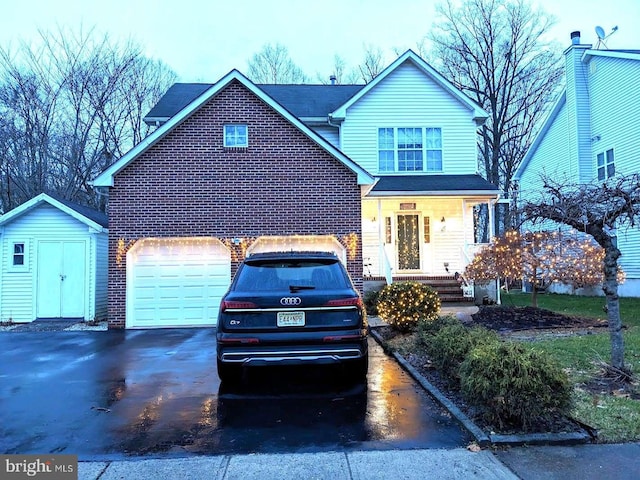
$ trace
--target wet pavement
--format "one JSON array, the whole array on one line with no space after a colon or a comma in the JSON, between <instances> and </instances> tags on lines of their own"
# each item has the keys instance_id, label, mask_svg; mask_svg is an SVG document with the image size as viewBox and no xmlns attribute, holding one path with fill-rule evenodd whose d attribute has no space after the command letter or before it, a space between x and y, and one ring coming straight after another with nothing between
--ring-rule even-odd
<instances>
[{"instance_id":1,"label":"wet pavement","mask_svg":"<svg viewBox=\"0 0 640 480\"><path fill-rule=\"evenodd\" d=\"M168 329L138 331L9 333L0 335L0 453L59 453L78 454L81 460L126 458L139 455L167 457L195 454L291 453L342 450L374 450L460 447L470 442L468 434L417 385L374 341L370 339L370 370L367 383L356 384L342 377L340 369L324 368L253 369L243 383L231 389L220 385L215 368L215 335L213 329Z\"/></svg>"}]
</instances>

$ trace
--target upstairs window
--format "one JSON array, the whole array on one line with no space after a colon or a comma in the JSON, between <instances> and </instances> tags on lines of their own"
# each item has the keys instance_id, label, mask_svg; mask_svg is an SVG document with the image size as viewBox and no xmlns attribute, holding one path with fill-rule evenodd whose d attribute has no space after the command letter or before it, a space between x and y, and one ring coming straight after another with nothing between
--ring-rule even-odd
<instances>
[{"instance_id":1,"label":"upstairs window","mask_svg":"<svg viewBox=\"0 0 640 480\"><path fill-rule=\"evenodd\" d=\"M443 170L442 151L442 135L441 128L432 128L410 127L394 128L386 127L378 129L378 168L380 172L411 172L416 171L439 172Z\"/></svg>"},{"instance_id":2,"label":"upstairs window","mask_svg":"<svg viewBox=\"0 0 640 480\"><path fill-rule=\"evenodd\" d=\"M394 135L394 128L380 128L378 131L378 152L379 170L386 172L386 171L393 172L395 168L394 152L395 148Z\"/></svg>"},{"instance_id":3,"label":"upstairs window","mask_svg":"<svg viewBox=\"0 0 640 480\"><path fill-rule=\"evenodd\" d=\"M615 175L614 150L610 149L605 152L599 153L597 156L597 170L598 180L605 180Z\"/></svg>"},{"instance_id":4,"label":"upstairs window","mask_svg":"<svg viewBox=\"0 0 640 480\"><path fill-rule=\"evenodd\" d=\"M398 171L420 171L424 170L423 153L422 128L397 128L398 136L397 154L398 158Z\"/></svg>"},{"instance_id":5,"label":"upstairs window","mask_svg":"<svg viewBox=\"0 0 640 480\"><path fill-rule=\"evenodd\" d=\"M426 159L427 165L426 167L427 171L442 171L442 137L440 128L426 128Z\"/></svg>"},{"instance_id":6,"label":"upstairs window","mask_svg":"<svg viewBox=\"0 0 640 480\"><path fill-rule=\"evenodd\" d=\"M235 148L244 148L248 146L248 132L247 125L243 124L236 124L232 125L224 125L224 147Z\"/></svg>"}]
</instances>

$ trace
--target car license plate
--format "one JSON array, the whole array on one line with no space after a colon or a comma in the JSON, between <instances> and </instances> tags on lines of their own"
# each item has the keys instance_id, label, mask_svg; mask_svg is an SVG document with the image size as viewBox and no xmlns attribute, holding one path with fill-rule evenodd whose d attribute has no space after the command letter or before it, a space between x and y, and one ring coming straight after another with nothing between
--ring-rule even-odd
<instances>
[{"instance_id":1,"label":"car license plate","mask_svg":"<svg viewBox=\"0 0 640 480\"><path fill-rule=\"evenodd\" d=\"M305 326L305 312L277 312L277 326L280 327Z\"/></svg>"}]
</instances>

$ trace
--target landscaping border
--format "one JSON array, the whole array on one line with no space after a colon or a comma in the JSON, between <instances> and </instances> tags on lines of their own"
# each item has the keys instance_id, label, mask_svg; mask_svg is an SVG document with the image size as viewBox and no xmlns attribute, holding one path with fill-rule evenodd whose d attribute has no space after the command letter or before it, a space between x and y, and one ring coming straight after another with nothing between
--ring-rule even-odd
<instances>
[{"instance_id":1,"label":"landscaping border","mask_svg":"<svg viewBox=\"0 0 640 480\"><path fill-rule=\"evenodd\" d=\"M437 401L474 437L480 447L497 446L542 445L572 445L589 443L597 439L597 431L572 420L578 428L577 432L555 433L537 433L517 435L508 435L487 433L478 426L436 387L432 384L399 354L389 349L383 339L375 329L370 329L370 333L377 343L381 345L385 352L393 356L400 365Z\"/></svg>"}]
</instances>

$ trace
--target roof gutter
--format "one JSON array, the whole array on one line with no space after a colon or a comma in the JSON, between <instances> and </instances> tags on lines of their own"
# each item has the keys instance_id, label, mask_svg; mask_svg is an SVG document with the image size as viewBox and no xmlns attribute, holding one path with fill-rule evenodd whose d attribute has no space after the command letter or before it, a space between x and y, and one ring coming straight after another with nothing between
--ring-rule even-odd
<instances>
[{"instance_id":1,"label":"roof gutter","mask_svg":"<svg viewBox=\"0 0 640 480\"><path fill-rule=\"evenodd\" d=\"M367 195L370 197L399 197L422 196L450 196L454 197L467 196L485 196L499 199L501 194L496 190L460 190L444 191L440 190L430 191L405 191L393 191L371 192Z\"/></svg>"}]
</instances>

